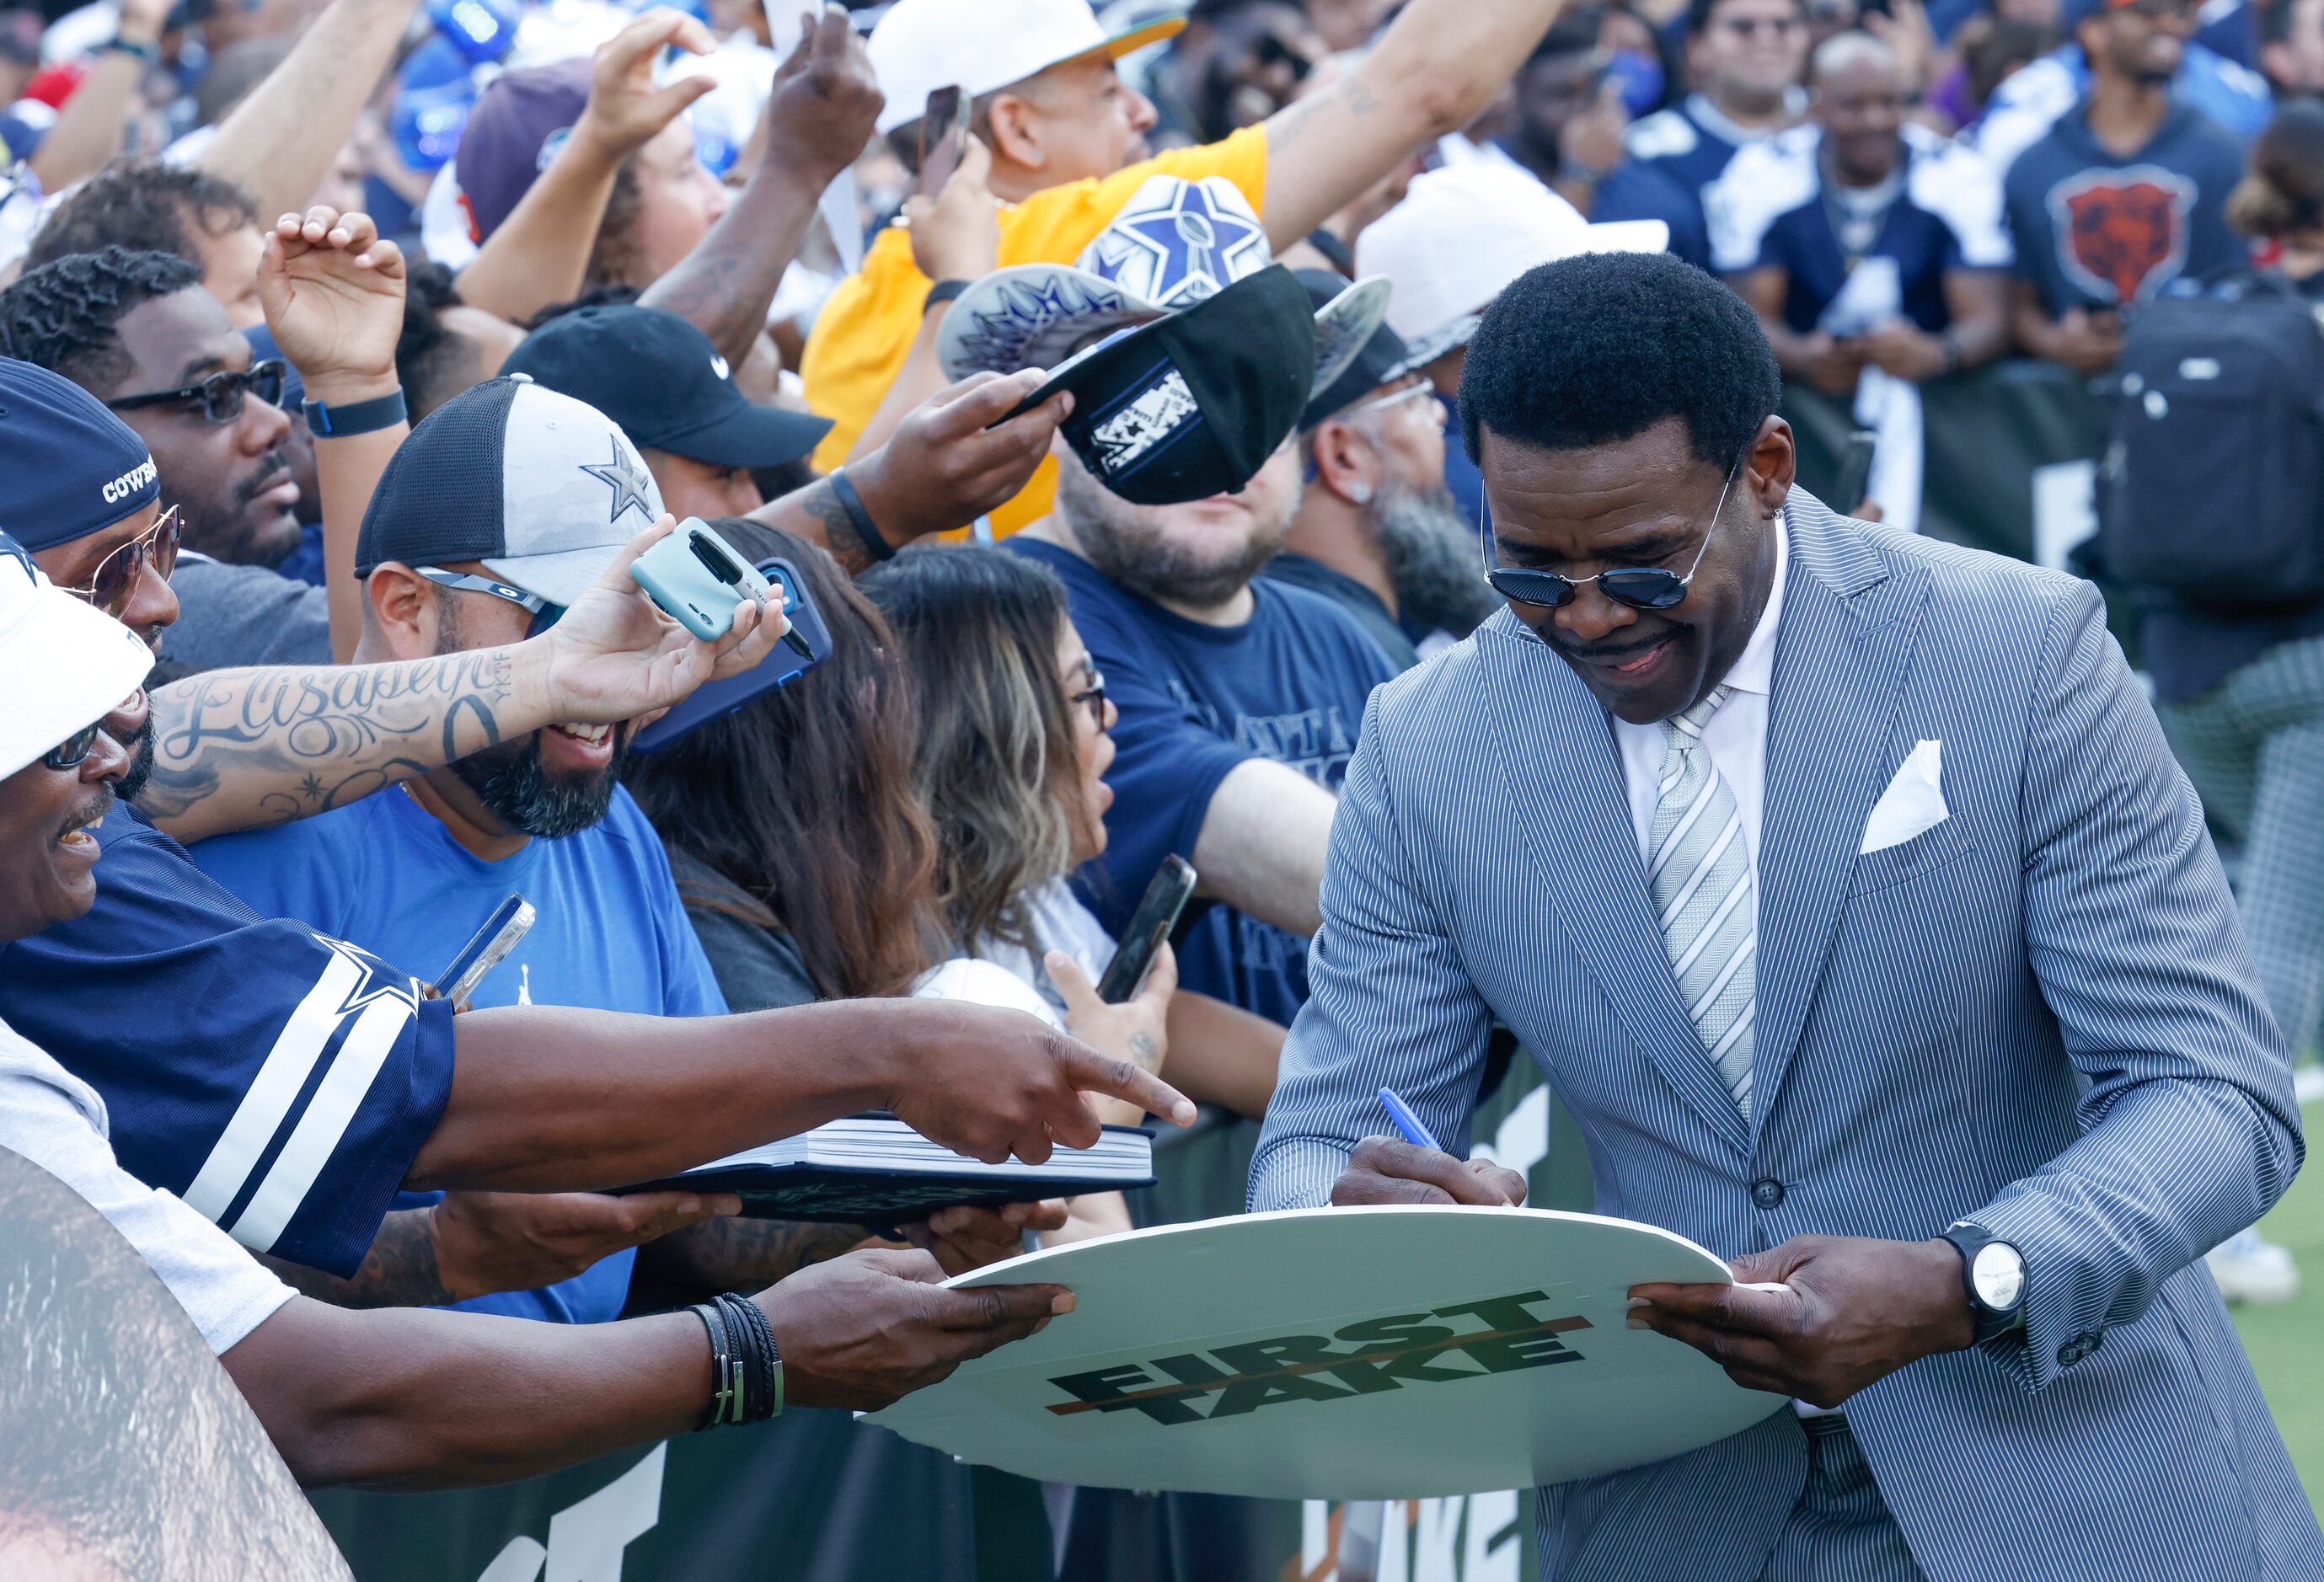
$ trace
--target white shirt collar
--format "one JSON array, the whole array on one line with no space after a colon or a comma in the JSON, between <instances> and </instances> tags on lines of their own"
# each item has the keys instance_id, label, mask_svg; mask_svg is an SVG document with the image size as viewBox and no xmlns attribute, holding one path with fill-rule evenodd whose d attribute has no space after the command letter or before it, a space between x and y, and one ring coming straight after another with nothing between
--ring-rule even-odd
<instances>
[{"instance_id":1,"label":"white shirt collar","mask_svg":"<svg viewBox=\"0 0 2324 1582\"><path fill-rule=\"evenodd\" d=\"M1720 684L1730 689L1767 696L1771 691L1775 643L1787 572L1788 552L1788 514L1779 510L1777 521L1775 566L1766 603L1746 648Z\"/></svg>"}]
</instances>

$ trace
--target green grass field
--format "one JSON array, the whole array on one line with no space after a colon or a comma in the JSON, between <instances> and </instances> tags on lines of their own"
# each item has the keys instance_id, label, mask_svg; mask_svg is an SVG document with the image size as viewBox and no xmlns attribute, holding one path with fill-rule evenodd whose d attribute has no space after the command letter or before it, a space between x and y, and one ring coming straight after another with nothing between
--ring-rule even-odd
<instances>
[{"instance_id":1,"label":"green grass field","mask_svg":"<svg viewBox=\"0 0 2324 1582\"><path fill-rule=\"evenodd\" d=\"M2304 1281L2301 1293L2290 1303L2264 1308L2239 1307L2232 1310L2255 1371L2310 1500L2324 1513L2324 1173L2312 1157L2282 1200L2259 1228L2267 1237L2289 1247L2299 1263ZM2324 1103L2305 1109L2311 1140L2324 1117Z\"/></svg>"}]
</instances>

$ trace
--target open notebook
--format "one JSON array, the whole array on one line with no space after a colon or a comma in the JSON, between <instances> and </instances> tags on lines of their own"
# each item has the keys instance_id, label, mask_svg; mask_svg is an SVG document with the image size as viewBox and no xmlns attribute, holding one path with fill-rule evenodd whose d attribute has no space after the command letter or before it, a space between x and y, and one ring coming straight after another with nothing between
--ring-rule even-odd
<instances>
[{"instance_id":1,"label":"open notebook","mask_svg":"<svg viewBox=\"0 0 2324 1582\"><path fill-rule=\"evenodd\" d=\"M676 1189L731 1191L742 1198L744 1217L887 1225L918 1219L955 1204L986 1206L1150 1186L1154 1182L1149 1129L1107 1125L1097 1145L1087 1150L1058 1147L1046 1164L1034 1166L1015 1159L991 1165L944 1148L883 1110L854 1116L660 1180L622 1190L628 1191Z\"/></svg>"}]
</instances>

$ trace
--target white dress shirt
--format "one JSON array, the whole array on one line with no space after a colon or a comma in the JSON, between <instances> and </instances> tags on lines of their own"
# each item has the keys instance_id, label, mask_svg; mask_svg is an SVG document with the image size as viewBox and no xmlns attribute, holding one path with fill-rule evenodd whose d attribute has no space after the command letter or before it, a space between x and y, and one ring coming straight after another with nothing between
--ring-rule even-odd
<instances>
[{"instance_id":1,"label":"white dress shirt","mask_svg":"<svg viewBox=\"0 0 2324 1582\"><path fill-rule=\"evenodd\" d=\"M1775 566L1766 605L1744 650L1723 681L1730 694L1711 717L1702 737L1714 766L1726 780L1736 800L1756 887L1764 800L1766 745L1775 642L1787 572L1787 519L1778 513ZM1661 777L1668 750L1667 734L1662 722L1633 723L1617 718L1612 721L1643 863L1651 863L1652 833Z\"/></svg>"}]
</instances>

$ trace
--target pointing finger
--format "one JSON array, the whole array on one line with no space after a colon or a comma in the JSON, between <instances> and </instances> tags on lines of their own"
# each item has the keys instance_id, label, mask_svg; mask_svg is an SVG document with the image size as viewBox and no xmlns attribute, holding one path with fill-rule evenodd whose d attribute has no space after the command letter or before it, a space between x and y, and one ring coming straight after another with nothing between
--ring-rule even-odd
<instances>
[{"instance_id":1,"label":"pointing finger","mask_svg":"<svg viewBox=\"0 0 2324 1582\"><path fill-rule=\"evenodd\" d=\"M1176 1089L1127 1062L1110 1059L1084 1045L1065 1041L1064 1064L1074 1090L1120 1099L1136 1105L1145 1113L1163 1117L1181 1127L1192 1125L1196 1118L1196 1107Z\"/></svg>"}]
</instances>

